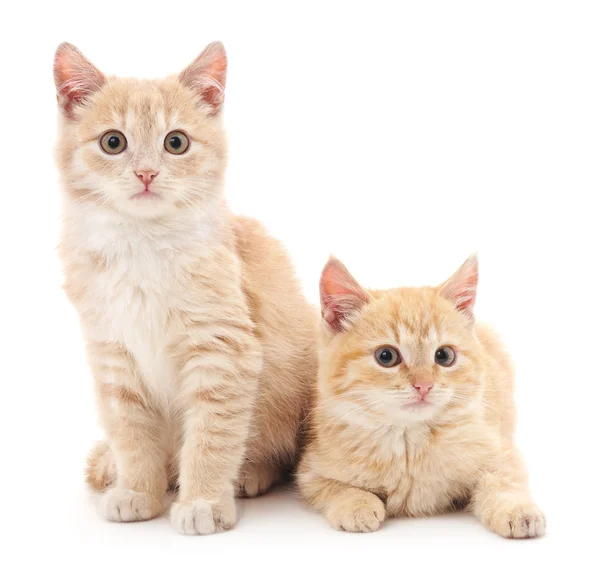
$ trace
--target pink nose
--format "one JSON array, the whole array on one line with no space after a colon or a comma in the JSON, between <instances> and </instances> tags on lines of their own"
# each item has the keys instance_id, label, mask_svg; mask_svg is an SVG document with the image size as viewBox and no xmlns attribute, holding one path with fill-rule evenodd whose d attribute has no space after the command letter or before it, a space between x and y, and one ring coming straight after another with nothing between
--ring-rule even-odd
<instances>
[{"instance_id":1,"label":"pink nose","mask_svg":"<svg viewBox=\"0 0 600 568\"><path fill-rule=\"evenodd\" d=\"M422 399L426 397L427 395L431 390L433 386L433 383L429 382L419 382L414 385L414 388L417 389Z\"/></svg>"},{"instance_id":2,"label":"pink nose","mask_svg":"<svg viewBox=\"0 0 600 568\"><path fill-rule=\"evenodd\" d=\"M147 188L153 180L158 174L158 172L153 170L141 170L135 172L137 176L144 184Z\"/></svg>"}]
</instances>

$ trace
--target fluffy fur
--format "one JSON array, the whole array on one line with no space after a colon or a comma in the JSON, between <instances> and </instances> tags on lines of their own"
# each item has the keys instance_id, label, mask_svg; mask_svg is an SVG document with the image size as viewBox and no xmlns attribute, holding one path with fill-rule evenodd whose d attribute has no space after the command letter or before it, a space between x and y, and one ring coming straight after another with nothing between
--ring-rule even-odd
<instances>
[{"instance_id":1,"label":"fluffy fur","mask_svg":"<svg viewBox=\"0 0 600 568\"><path fill-rule=\"evenodd\" d=\"M204 534L231 527L236 522L235 493L252 496L267 490L296 460L298 427L306 413L311 382L316 372L316 316L302 295L287 255L277 241L268 236L255 220L232 216L222 195L227 149L220 117L227 62L221 43L211 44L180 76L152 81L106 77L74 47L65 43L57 49L54 71L61 116L57 158L64 186L64 219L60 252L66 274L65 289L80 316L96 387L99 412L107 438L93 449L89 459L87 477L93 487L107 490L100 505L104 516L111 521L134 521L152 518L163 513L167 487L177 485L180 493L170 512L173 525L184 534ZM98 143L104 132L118 130L128 139L125 150L117 155L105 153ZM177 156L166 151L164 144L168 132L183 131L190 139L189 151Z\"/></svg>"},{"instance_id":2,"label":"fluffy fur","mask_svg":"<svg viewBox=\"0 0 600 568\"><path fill-rule=\"evenodd\" d=\"M545 532L545 518L530 497L525 467L513 443L515 412L513 400L513 373L509 357L491 329L474 323L473 310L478 278L477 259L472 256L449 281L436 288L401 288L384 291L364 290L339 261L332 259L324 270L321 282L323 321L319 359L320 367L315 409L311 414L311 440L299 468L298 481L303 497L337 529L360 532L376 531L387 516L420 516L437 514L465 504L486 527L505 537L536 537ZM387 368L377 363L374 354L380 345L396 348L401 356L400 364ZM450 345L457 354L453 365L446 367L436 363L436 350Z\"/></svg>"}]
</instances>

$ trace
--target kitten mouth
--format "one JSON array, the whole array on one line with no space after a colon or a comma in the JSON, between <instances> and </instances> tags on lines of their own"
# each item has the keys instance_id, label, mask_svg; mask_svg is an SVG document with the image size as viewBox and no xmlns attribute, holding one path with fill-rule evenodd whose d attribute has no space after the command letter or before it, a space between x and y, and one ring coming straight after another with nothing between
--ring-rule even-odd
<instances>
[{"instance_id":1,"label":"kitten mouth","mask_svg":"<svg viewBox=\"0 0 600 568\"><path fill-rule=\"evenodd\" d=\"M135 194L131 196L131 199L137 200L140 199L153 199L160 198L160 195L148 189L144 189L144 190Z\"/></svg>"},{"instance_id":2,"label":"kitten mouth","mask_svg":"<svg viewBox=\"0 0 600 568\"><path fill-rule=\"evenodd\" d=\"M405 404L404 406L408 408L421 408L431 406L434 404L431 401L422 399L416 401Z\"/></svg>"}]
</instances>

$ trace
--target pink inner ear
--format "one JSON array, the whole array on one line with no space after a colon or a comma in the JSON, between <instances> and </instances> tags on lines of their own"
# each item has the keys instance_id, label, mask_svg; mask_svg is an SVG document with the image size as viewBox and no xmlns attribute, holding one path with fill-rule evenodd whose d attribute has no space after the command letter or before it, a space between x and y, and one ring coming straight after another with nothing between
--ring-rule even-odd
<instances>
[{"instance_id":1,"label":"pink inner ear","mask_svg":"<svg viewBox=\"0 0 600 568\"><path fill-rule=\"evenodd\" d=\"M339 332L343 331L344 327L344 323L352 314L358 312L365 302L354 296L331 296L329 297L322 297L322 316L324 320L334 331Z\"/></svg>"},{"instance_id":2,"label":"pink inner ear","mask_svg":"<svg viewBox=\"0 0 600 568\"><path fill-rule=\"evenodd\" d=\"M458 310L465 313L471 317L476 298L478 279L478 260L475 254L465 262L453 276L440 286L439 291L442 296L453 302Z\"/></svg>"},{"instance_id":3,"label":"pink inner ear","mask_svg":"<svg viewBox=\"0 0 600 568\"><path fill-rule=\"evenodd\" d=\"M221 52L221 56L212 63L205 76L205 81L206 85L202 93L202 98L213 107L217 108L222 105L224 98L224 91L226 79L226 75L227 61L224 52Z\"/></svg>"},{"instance_id":4,"label":"pink inner ear","mask_svg":"<svg viewBox=\"0 0 600 568\"><path fill-rule=\"evenodd\" d=\"M339 260L331 258L323 270L320 282L320 290L322 317L332 330L338 332L342 331L344 322L354 313L361 309L364 304L368 302L368 296L365 291L351 275L346 268Z\"/></svg>"},{"instance_id":5,"label":"pink inner ear","mask_svg":"<svg viewBox=\"0 0 600 568\"><path fill-rule=\"evenodd\" d=\"M216 111L220 108L223 103L227 69L227 57L223 45L219 42L214 42L207 47L194 62L179 75L180 81L186 86L194 91L207 103Z\"/></svg>"},{"instance_id":6,"label":"pink inner ear","mask_svg":"<svg viewBox=\"0 0 600 568\"><path fill-rule=\"evenodd\" d=\"M221 87L214 86L206 87L202 94L202 98L210 105L215 108L221 107L224 99L223 92Z\"/></svg>"},{"instance_id":7,"label":"pink inner ear","mask_svg":"<svg viewBox=\"0 0 600 568\"><path fill-rule=\"evenodd\" d=\"M456 306L459 311L471 311L476 299L476 294L475 290L471 291L465 292L457 298L456 302Z\"/></svg>"},{"instance_id":8,"label":"pink inner ear","mask_svg":"<svg viewBox=\"0 0 600 568\"><path fill-rule=\"evenodd\" d=\"M63 42L57 50L54 63L54 77L57 90L58 102L67 116L72 116L72 110L74 105L80 104L92 94L103 86L106 80L103 74L92 64L86 59L76 47Z\"/></svg>"}]
</instances>

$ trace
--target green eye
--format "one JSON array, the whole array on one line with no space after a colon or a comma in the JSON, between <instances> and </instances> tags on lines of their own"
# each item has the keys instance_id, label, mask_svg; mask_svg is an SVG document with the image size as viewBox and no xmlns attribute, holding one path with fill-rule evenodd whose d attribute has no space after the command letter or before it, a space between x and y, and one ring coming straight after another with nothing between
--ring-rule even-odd
<instances>
[{"instance_id":1,"label":"green eye","mask_svg":"<svg viewBox=\"0 0 600 568\"><path fill-rule=\"evenodd\" d=\"M167 151L172 154L179 155L185 153L188 149L190 145L190 141L186 134L180 131L172 131L165 137L164 146Z\"/></svg>"},{"instance_id":2,"label":"green eye","mask_svg":"<svg viewBox=\"0 0 600 568\"><path fill-rule=\"evenodd\" d=\"M124 151L127 146L127 140L123 133L116 131L109 131L104 134L100 139L100 145L102 149L105 153L115 155L120 153Z\"/></svg>"},{"instance_id":3,"label":"green eye","mask_svg":"<svg viewBox=\"0 0 600 568\"><path fill-rule=\"evenodd\" d=\"M391 346L387 345L386 346L382 346L376 349L374 355L375 359L379 365L388 368L395 366L401 363L401 358L400 354L397 349Z\"/></svg>"},{"instance_id":4,"label":"green eye","mask_svg":"<svg viewBox=\"0 0 600 568\"><path fill-rule=\"evenodd\" d=\"M448 346L443 346L438 349L435 354L435 362L439 365L445 367L449 367L453 365L456 359L456 352L452 347Z\"/></svg>"}]
</instances>

